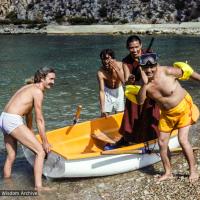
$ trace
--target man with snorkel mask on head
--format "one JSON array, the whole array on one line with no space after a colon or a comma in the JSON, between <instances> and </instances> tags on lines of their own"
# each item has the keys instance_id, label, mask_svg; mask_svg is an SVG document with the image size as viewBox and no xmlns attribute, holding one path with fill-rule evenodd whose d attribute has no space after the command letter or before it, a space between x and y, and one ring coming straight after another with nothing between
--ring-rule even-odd
<instances>
[{"instance_id":1,"label":"man with snorkel mask on head","mask_svg":"<svg viewBox=\"0 0 200 200\"><path fill-rule=\"evenodd\" d=\"M100 105L101 117L105 117L108 116L114 109L115 113L124 111L124 91L122 85L123 82L124 84L124 74L122 66L122 63L115 60L114 50L110 49L105 49L101 51L100 56L102 62L102 66L100 68L97 73L97 77L99 85L99 95Z\"/></svg>"},{"instance_id":2,"label":"man with snorkel mask on head","mask_svg":"<svg viewBox=\"0 0 200 200\"><path fill-rule=\"evenodd\" d=\"M161 110L161 115L158 127L160 132L158 136L158 141L160 149L160 154L164 168L165 172L163 175L158 178L158 181L163 181L169 179L173 177L170 161L168 153L168 144L171 132L175 129L178 129L178 139L189 165L189 172L190 170L189 181L192 183L198 180L199 176L193 152L192 147L188 139L189 130L192 124L193 124L198 120L199 116L199 110L193 102L191 97L187 91L180 85L178 79L186 80L190 78L194 79L199 80L199 74L193 71L191 67L186 63L178 62L174 64L175 67L160 66L157 61L157 55L153 53L149 53L141 56L140 59L140 70L142 79L142 83L137 96L137 100L138 104L142 105L145 101L146 97L149 97L154 100Z\"/></svg>"}]
</instances>

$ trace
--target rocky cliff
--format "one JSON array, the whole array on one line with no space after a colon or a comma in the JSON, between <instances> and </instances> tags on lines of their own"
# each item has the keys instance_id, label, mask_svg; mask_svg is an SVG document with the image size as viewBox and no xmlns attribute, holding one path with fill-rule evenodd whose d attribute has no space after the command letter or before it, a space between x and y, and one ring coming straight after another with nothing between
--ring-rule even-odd
<instances>
[{"instance_id":1,"label":"rocky cliff","mask_svg":"<svg viewBox=\"0 0 200 200\"><path fill-rule=\"evenodd\" d=\"M105 24L114 23L118 24L131 23L176 23L186 21L200 21L200 0L127 0L44 0L0 0L0 19L9 21L10 22L18 20L24 20L49 23L54 22L69 24Z\"/></svg>"}]
</instances>

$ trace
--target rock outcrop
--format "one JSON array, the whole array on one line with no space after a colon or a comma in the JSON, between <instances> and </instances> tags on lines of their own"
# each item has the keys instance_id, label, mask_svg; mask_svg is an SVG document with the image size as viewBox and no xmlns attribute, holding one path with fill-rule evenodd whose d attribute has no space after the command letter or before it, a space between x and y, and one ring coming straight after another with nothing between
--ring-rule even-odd
<instances>
[{"instance_id":1,"label":"rock outcrop","mask_svg":"<svg viewBox=\"0 0 200 200\"><path fill-rule=\"evenodd\" d=\"M189 21L200 21L200 0L167 0L169 1L161 0L44 0L0 0L0 19L3 20L7 19L14 20L26 20L44 22L50 23L55 21L59 23L78 24L106 24L113 23L117 24L130 23L175 23Z\"/></svg>"}]
</instances>

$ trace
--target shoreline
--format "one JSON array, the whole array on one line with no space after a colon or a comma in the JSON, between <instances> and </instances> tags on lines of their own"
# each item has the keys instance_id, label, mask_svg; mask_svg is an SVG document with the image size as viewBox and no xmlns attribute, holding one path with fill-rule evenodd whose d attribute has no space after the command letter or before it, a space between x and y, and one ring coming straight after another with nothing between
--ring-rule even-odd
<instances>
[{"instance_id":1,"label":"shoreline","mask_svg":"<svg viewBox=\"0 0 200 200\"><path fill-rule=\"evenodd\" d=\"M45 27L41 28L35 27L37 28L27 28L26 25L0 25L0 34L36 34L59 35L80 35L103 34L145 34L150 35L154 34L161 35L159 34L190 35L200 35L200 22L182 22L184 23L176 24L135 24L113 25L62 25L50 24Z\"/></svg>"},{"instance_id":2,"label":"shoreline","mask_svg":"<svg viewBox=\"0 0 200 200\"><path fill-rule=\"evenodd\" d=\"M63 35L88 34L88 35L93 34L150 34L148 35L155 34L177 34L200 35L200 22L183 22L185 23L177 24L135 24L113 25L77 25L71 26L55 25L51 25L47 26L47 34L59 34Z\"/></svg>"}]
</instances>

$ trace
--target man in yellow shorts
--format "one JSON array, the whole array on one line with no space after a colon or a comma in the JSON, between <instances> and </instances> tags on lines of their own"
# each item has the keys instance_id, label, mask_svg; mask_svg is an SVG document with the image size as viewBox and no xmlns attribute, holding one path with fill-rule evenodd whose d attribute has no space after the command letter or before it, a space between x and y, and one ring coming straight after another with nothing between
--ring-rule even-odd
<instances>
[{"instance_id":1,"label":"man in yellow shorts","mask_svg":"<svg viewBox=\"0 0 200 200\"><path fill-rule=\"evenodd\" d=\"M165 172L162 176L159 177L158 181L163 181L169 179L173 177L171 167L170 160L168 154L168 144L171 132L175 129L178 129L178 136L179 142L182 148L188 162L190 171L189 180L190 182L194 182L198 180L199 176L193 152L192 147L188 139L189 129L192 124L196 122L199 116L198 108L194 105L191 97L188 93L179 83L177 79L183 77L186 73L187 69L182 69L175 67L160 66L157 62L157 55L153 53L143 54L140 59L140 69L143 82L141 87L137 96L137 100L139 104L143 104L147 96L155 100L159 106L161 110L161 117L159 123L159 129L160 133L158 139L160 149L160 153L164 168ZM195 76L194 79L198 79L198 76Z\"/></svg>"},{"instance_id":2,"label":"man in yellow shorts","mask_svg":"<svg viewBox=\"0 0 200 200\"><path fill-rule=\"evenodd\" d=\"M194 104L193 103L191 96L187 93L182 101L176 106L175 107L168 110L162 110L161 115L159 122L159 130L162 132L170 132L175 129L183 128L184 127L192 124L196 122L199 116L199 114L197 106Z\"/></svg>"}]
</instances>

